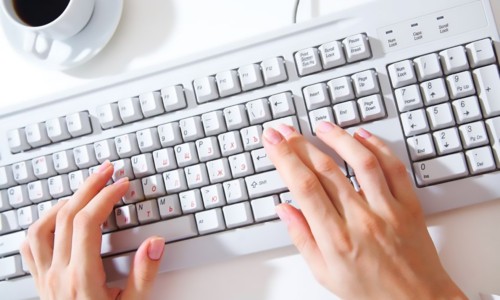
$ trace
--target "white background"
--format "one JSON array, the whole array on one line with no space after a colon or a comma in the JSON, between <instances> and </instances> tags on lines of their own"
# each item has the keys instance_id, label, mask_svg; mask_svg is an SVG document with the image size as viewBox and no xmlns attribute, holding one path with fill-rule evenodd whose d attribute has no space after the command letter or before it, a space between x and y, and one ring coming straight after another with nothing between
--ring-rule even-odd
<instances>
[{"instance_id":1,"label":"white background","mask_svg":"<svg viewBox=\"0 0 500 300\"><path fill-rule=\"evenodd\" d=\"M104 77L117 75L216 47L278 28L291 25L293 0L254 0L250 1L218 0L125 0L122 20L112 40L102 52L87 64L67 72L60 72L41 69L27 62L9 46L2 31L0 35L0 108L84 84ZM159 275L153 290L153 299L220 299L280 299L328 299L335 298L315 282L302 259L293 247L233 259L223 263L184 270ZM452 277L471 299L479 299L479 292L500 294L500 199L484 204L430 216L428 220L428 225L443 262ZM346 7L357 5L362 0L303 0L298 21L304 20Z\"/></svg>"}]
</instances>

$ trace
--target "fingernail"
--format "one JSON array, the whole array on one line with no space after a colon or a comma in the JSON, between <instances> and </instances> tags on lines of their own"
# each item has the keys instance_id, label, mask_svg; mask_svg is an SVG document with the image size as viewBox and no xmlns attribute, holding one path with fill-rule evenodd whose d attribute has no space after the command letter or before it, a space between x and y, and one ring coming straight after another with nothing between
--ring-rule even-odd
<instances>
[{"instance_id":1,"label":"fingernail","mask_svg":"<svg viewBox=\"0 0 500 300\"><path fill-rule=\"evenodd\" d=\"M102 173L110 166L110 162L111 161L107 160L103 163L102 163L96 171L96 173Z\"/></svg>"},{"instance_id":2,"label":"fingernail","mask_svg":"<svg viewBox=\"0 0 500 300\"><path fill-rule=\"evenodd\" d=\"M283 206L281 205L277 205L275 208L277 214L280 219L287 225L289 225L291 220L289 216L286 212Z\"/></svg>"},{"instance_id":3,"label":"fingernail","mask_svg":"<svg viewBox=\"0 0 500 300\"><path fill-rule=\"evenodd\" d=\"M129 181L128 177L122 177L124 178L120 178L118 181L114 182L114 185L118 185Z\"/></svg>"},{"instance_id":4,"label":"fingernail","mask_svg":"<svg viewBox=\"0 0 500 300\"><path fill-rule=\"evenodd\" d=\"M155 261L160 259L164 251L165 245L165 240L162 238L156 238L152 240L151 240L149 244L148 251L148 256L151 260L155 260Z\"/></svg>"},{"instance_id":5,"label":"fingernail","mask_svg":"<svg viewBox=\"0 0 500 300\"><path fill-rule=\"evenodd\" d=\"M264 135L263 135L266 140L267 141L271 144L275 145L279 143L283 140L283 137L279 132L272 128L268 128L264 131Z\"/></svg>"},{"instance_id":6,"label":"fingernail","mask_svg":"<svg viewBox=\"0 0 500 300\"><path fill-rule=\"evenodd\" d=\"M321 121L316 127L316 131L319 132L326 133L330 131L335 128L335 125L332 123L331 122Z\"/></svg>"},{"instance_id":7,"label":"fingernail","mask_svg":"<svg viewBox=\"0 0 500 300\"><path fill-rule=\"evenodd\" d=\"M356 133L357 135L364 139L367 139L371 137L372 135L371 133L362 128L361 128L356 131Z\"/></svg>"},{"instance_id":8,"label":"fingernail","mask_svg":"<svg viewBox=\"0 0 500 300\"><path fill-rule=\"evenodd\" d=\"M283 124L279 124L277 127L277 129L281 134L285 138L289 136L295 132L295 129L293 127Z\"/></svg>"}]
</instances>

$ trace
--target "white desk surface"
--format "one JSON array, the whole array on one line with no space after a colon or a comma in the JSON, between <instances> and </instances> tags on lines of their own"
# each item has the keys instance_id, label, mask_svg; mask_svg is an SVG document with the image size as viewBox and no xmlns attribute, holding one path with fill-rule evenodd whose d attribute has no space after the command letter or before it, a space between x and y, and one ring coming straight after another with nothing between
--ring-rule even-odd
<instances>
[{"instance_id":1,"label":"white desk surface","mask_svg":"<svg viewBox=\"0 0 500 300\"><path fill-rule=\"evenodd\" d=\"M118 29L108 46L96 57L85 65L67 72L50 71L38 68L22 59L8 44L2 31L0 31L0 107L13 104L87 83L108 76L128 72L229 43L291 24L293 0L260 0L244 1L222 0L143 0L139 1L125 0L122 19ZM243 257L217 264L158 275L151 299L220 299L253 299L272 300L335 299L330 294L314 281L306 265L293 247ZM479 292L500 294L500 199L483 204L427 217L429 229L445 266L453 278L471 299L479 299ZM302 0L300 21L345 7L359 4L362 0Z\"/></svg>"}]
</instances>

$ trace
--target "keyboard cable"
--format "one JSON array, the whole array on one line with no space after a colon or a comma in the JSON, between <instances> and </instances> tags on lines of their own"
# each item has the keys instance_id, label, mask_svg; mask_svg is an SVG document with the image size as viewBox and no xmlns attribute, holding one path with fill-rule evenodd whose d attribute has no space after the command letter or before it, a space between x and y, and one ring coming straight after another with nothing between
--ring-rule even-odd
<instances>
[{"instance_id":1,"label":"keyboard cable","mask_svg":"<svg viewBox=\"0 0 500 300\"><path fill-rule=\"evenodd\" d=\"M293 14L293 23L295 24L297 23L297 19L298 11L300 3L300 0L295 0Z\"/></svg>"}]
</instances>

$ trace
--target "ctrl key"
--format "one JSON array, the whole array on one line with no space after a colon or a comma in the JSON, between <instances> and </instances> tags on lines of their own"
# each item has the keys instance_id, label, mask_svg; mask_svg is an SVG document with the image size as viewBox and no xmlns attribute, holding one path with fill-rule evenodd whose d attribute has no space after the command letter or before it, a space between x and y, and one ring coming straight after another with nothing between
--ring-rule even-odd
<instances>
[{"instance_id":1,"label":"ctrl key","mask_svg":"<svg viewBox=\"0 0 500 300\"><path fill-rule=\"evenodd\" d=\"M24 275L24 272L22 268L22 260L20 255L12 255L14 256L5 257L0 259L0 280L16 277L23 275Z\"/></svg>"}]
</instances>

